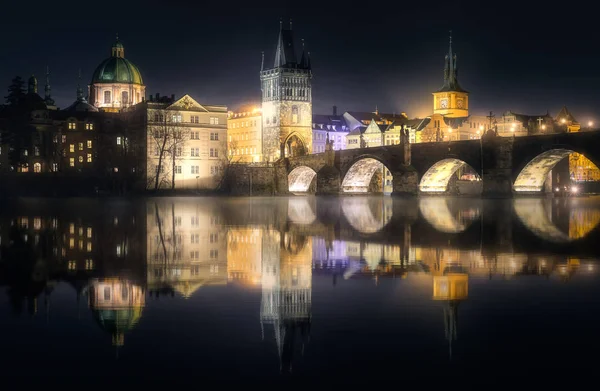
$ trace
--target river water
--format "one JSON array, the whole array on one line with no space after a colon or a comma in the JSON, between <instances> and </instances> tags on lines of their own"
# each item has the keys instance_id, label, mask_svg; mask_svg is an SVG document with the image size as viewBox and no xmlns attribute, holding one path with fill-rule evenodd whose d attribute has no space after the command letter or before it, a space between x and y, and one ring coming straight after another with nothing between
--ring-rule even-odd
<instances>
[{"instance_id":1,"label":"river water","mask_svg":"<svg viewBox=\"0 0 600 391\"><path fill-rule=\"evenodd\" d=\"M148 380L158 376L237 375L283 376L314 375L346 378L400 373L441 375L451 373L526 374L554 368L580 370L596 363L577 358L600 347L597 331L600 318L599 197L498 200L431 198L406 200L387 197L189 198L103 199L17 199L4 204L0 212L0 346L4 347L4 374L71 375L132 375Z\"/></svg>"}]
</instances>

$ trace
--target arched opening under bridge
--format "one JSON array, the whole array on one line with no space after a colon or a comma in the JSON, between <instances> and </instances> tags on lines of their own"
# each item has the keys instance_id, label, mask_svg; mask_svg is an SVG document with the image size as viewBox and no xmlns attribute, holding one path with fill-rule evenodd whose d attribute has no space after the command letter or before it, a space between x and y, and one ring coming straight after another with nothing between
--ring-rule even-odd
<instances>
[{"instance_id":1,"label":"arched opening under bridge","mask_svg":"<svg viewBox=\"0 0 600 391\"><path fill-rule=\"evenodd\" d=\"M513 188L515 192L520 193L551 191L557 186L568 186L572 184L590 182L600 180L600 172L596 164L582 155L570 149L554 149L544 152L538 155L533 159L521 170L514 183ZM562 161L569 157L569 175L566 174L561 177L559 172L557 176L550 176L551 171Z\"/></svg>"},{"instance_id":2,"label":"arched opening under bridge","mask_svg":"<svg viewBox=\"0 0 600 391\"><path fill-rule=\"evenodd\" d=\"M313 181L314 183L316 176L316 172L309 167L305 166L300 166L293 169L288 175L288 187L290 192L295 193L308 193L311 189L311 185L313 185L312 190L315 191Z\"/></svg>"},{"instance_id":3,"label":"arched opening under bridge","mask_svg":"<svg viewBox=\"0 0 600 391\"><path fill-rule=\"evenodd\" d=\"M431 193L431 194L448 192L460 194L481 194L482 188L482 183L480 175L469 165L460 159L448 158L439 161L429 168L422 177L419 186L419 190L423 193Z\"/></svg>"},{"instance_id":4,"label":"arched opening under bridge","mask_svg":"<svg viewBox=\"0 0 600 391\"><path fill-rule=\"evenodd\" d=\"M354 163L347 172L342 182L342 193L355 194L378 193L389 194L393 191L393 177L389 169L382 163L378 160L373 158L362 158Z\"/></svg>"}]
</instances>

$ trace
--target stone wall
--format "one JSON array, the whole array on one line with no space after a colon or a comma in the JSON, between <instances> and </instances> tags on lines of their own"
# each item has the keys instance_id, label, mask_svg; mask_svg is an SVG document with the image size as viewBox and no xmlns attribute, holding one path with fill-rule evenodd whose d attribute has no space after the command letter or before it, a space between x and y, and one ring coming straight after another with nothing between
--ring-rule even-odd
<instances>
[{"instance_id":1,"label":"stone wall","mask_svg":"<svg viewBox=\"0 0 600 391\"><path fill-rule=\"evenodd\" d=\"M241 164L237 165L232 165L228 168L226 180L228 190L231 195L240 196L268 196L277 194L276 169L274 166L244 165Z\"/></svg>"}]
</instances>

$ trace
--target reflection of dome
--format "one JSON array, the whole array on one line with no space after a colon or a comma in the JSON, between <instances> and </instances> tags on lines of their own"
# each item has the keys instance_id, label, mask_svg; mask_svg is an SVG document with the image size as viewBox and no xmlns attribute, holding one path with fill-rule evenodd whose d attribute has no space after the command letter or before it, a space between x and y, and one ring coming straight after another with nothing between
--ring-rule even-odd
<instances>
[{"instance_id":1,"label":"reflection of dome","mask_svg":"<svg viewBox=\"0 0 600 391\"><path fill-rule=\"evenodd\" d=\"M138 307L123 309L114 309L94 310L94 317L101 327L113 335L113 344L118 345L123 345L123 337L126 332L132 329L138 322L142 314L142 306Z\"/></svg>"},{"instance_id":2,"label":"reflection of dome","mask_svg":"<svg viewBox=\"0 0 600 391\"><path fill-rule=\"evenodd\" d=\"M142 78L140 72L136 66L124 58L114 57L110 57L102 62L96 69L93 74L92 83L120 83L143 84Z\"/></svg>"},{"instance_id":3,"label":"reflection of dome","mask_svg":"<svg viewBox=\"0 0 600 391\"><path fill-rule=\"evenodd\" d=\"M113 344L117 346L123 345L124 341L124 334L135 326L141 317L142 312L145 302L145 296L143 288L126 280L116 279L105 279L101 280L95 279L91 281L89 303L95 318L102 328L111 333L113 337Z\"/></svg>"}]
</instances>

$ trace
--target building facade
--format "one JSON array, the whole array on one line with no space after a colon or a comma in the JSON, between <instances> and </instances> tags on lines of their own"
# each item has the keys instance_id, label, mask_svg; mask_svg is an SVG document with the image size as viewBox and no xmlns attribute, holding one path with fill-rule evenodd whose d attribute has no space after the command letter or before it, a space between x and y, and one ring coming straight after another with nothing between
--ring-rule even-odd
<instances>
[{"instance_id":1,"label":"building facade","mask_svg":"<svg viewBox=\"0 0 600 391\"><path fill-rule=\"evenodd\" d=\"M214 189L220 185L227 162L227 107L218 105L201 105L188 95L176 100L174 96L161 98L158 94L154 99L145 101L129 110L130 126L137 133L145 133L146 157L146 189L152 190L165 189L187 189L191 190Z\"/></svg>"},{"instance_id":2,"label":"building facade","mask_svg":"<svg viewBox=\"0 0 600 391\"><path fill-rule=\"evenodd\" d=\"M280 26L280 30L273 68L264 69L261 65L260 80L261 78L263 134L262 146L263 160L271 162L283 157L307 154L312 151L312 73L309 55L303 51L300 61L297 61L291 25L288 30Z\"/></svg>"},{"instance_id":3,"label":"building facade","mask_svg":"<svg viewBox=\"0 0 600 391\"><path fill-rule=\"evenodd\" d=\"M145 97L145 87L139 69L132 63L124 57L124 48L118 37L111 49L111 56L102 62L95 70L90 84L88 93L90 102L93 106L105 111L117 112L123 109L139 103L143 101Z\"/></svg>"},{"instance_id":4,"label":"building facade","mask_svg":"<svg viewBox=\"0 0 600 391\"><path fill-rule=\"evenodd\" d=\"M333 110L331 115L313 115L312 124L313 133L312 137L313 141L313 146L312 153L320 153L326 151L326 144L327 140L331 141L333 150L341 150L346 149L346 137L350 130L343 116L337 115L337 107L333 105Z\"/></svg>"},{"instance_id":5,"label":"building facade","mask_svg":"<svg viewBox=\"0 0 600 391\"><path fill-rule=\"evenodd\" d=\"M263 161L262 153L263 137L261 108L249 106L235 112L230 111L228 114L227 127L227 144L228 154L230 161L235 163L239 162L242 163L259 162Z\"/></svg>"}]
</instances>

